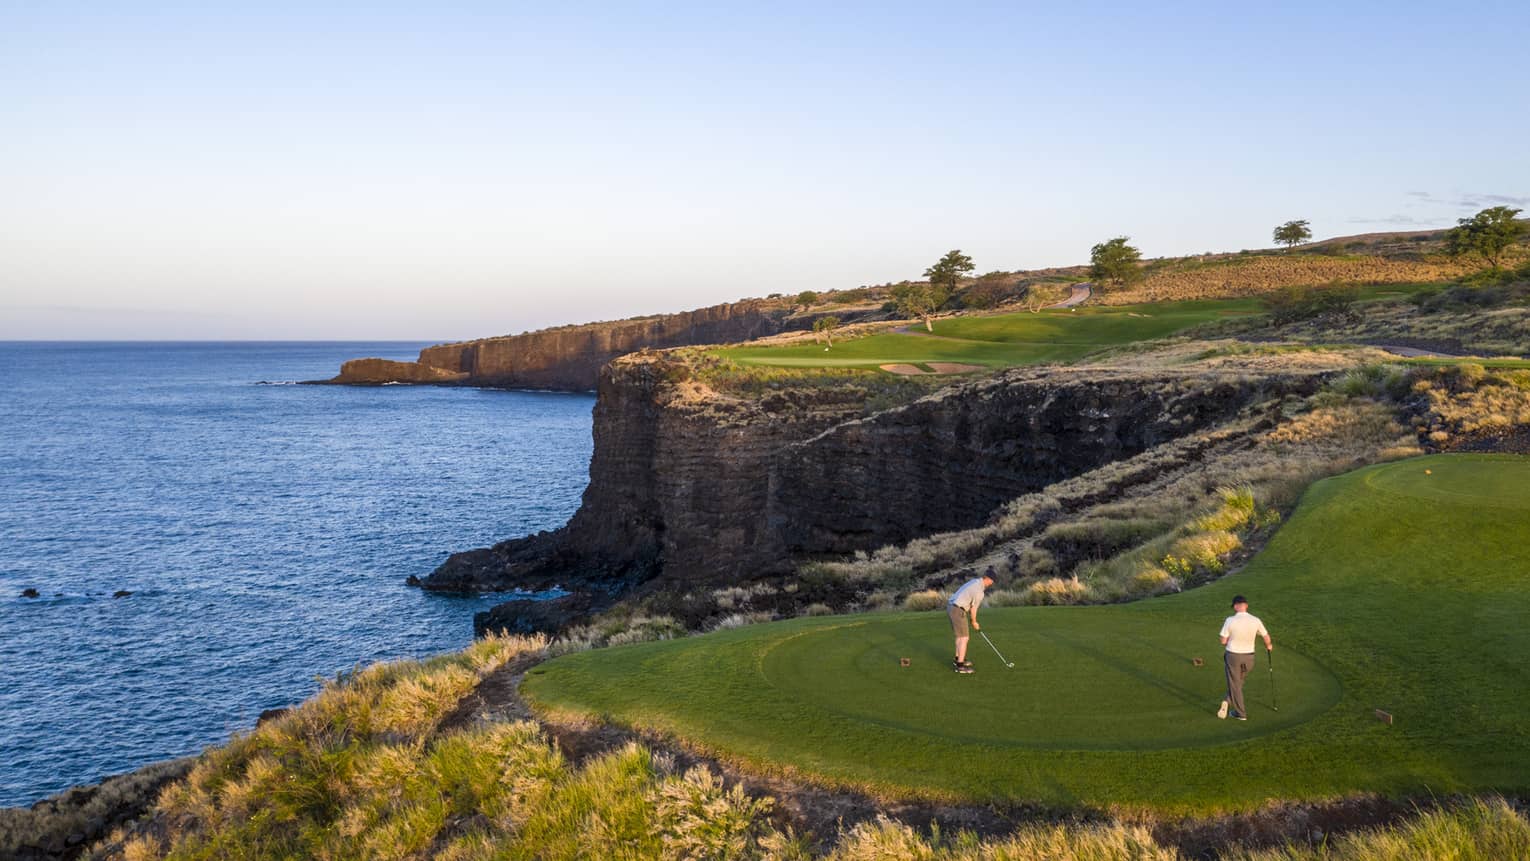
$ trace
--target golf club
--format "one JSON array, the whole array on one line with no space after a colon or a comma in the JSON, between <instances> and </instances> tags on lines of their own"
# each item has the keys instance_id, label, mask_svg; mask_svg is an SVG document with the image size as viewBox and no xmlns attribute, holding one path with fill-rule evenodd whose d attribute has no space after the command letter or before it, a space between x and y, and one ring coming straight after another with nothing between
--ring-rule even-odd
<instances>
[{"instance_id":1,"label":"golf club","mask_svg":"<svg viewBox=\"0 0 1530 861\"><path fill-rule=\"evenodd\" d=\"M1269 666L1269 676L1271 684L1272 704L1272 710L1278 711L1278 704L1275 678L1273 672L1273 661L1272 650L1267 649L1267 655Z\"/></svg>"},{"instance_id":2,"label":"golf club","mask_svg":"<svg viewBox=\"0 0 1530 861\"><path fill-rule=\"evenodd\" d=\"M980 630L978 632L993 650L1000 660L1002 662L1009 668L1014 668L1015 664L1006 660L989 638L987 637L986 633Z\"/></svg>"}]
</instances>

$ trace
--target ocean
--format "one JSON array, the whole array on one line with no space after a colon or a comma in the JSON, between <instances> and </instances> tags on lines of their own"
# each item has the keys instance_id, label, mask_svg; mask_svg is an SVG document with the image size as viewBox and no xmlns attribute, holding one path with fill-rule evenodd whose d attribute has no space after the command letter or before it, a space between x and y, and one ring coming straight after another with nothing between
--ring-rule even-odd
<instances>
[{"instance_id":1,"label":"ocean","mask_svg":"<svg viewBox=\"0 0 1530 861\"><path fill-rule=\"evenodd\" d=\"M0 807L24 805L64 788L203 749L252 726L261 710L302 701L325 679L368 662L436 654L471 642L471 615L508 596L437 596L403 585L406 576L432 571L451 552L559 526L573 513L588 479L592 395L406 386L340 387L290 384L333 376L342 360L363 356L413 359L419 343L44 343L0 342Z\"/></svg>"}]
</instances>

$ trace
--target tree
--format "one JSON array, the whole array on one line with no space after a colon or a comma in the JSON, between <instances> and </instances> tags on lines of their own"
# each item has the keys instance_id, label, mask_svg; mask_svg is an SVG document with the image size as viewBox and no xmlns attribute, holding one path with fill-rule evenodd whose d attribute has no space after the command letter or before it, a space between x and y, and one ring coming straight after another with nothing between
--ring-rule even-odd
<instances>
[{"instance_id":1,"label":"tree","mask_svg":"<svg viewBox=\"0 0 1530 861\"><path fill-rule=\"evenodd\" d=\"M1288 251L1295 246L1311 240L1312 234L1309 228L1309 222L1305 220L1291 220L1274 229L1273 237L1275 242L1286 245Z\"/></svg>"},{"instance_id":2,"label":"tree","mask_svg":"<svg viewBox=\"0 0 1530 861\"><path fill-rule=\"evenodd\" d=\"M903 282L893 287L891 291L894 306L900 314L909 317L918 317L924 322L928 331L933 331L931 321L932 314L944 305L955 289L963 273L972 271L974 267L971 258L953 249L923 273L929 283L917 283Z\"/></svg>"},{"instance_id":3,"label":"tree","mask_svg":"<svg viewBox=\"0 0 1530 861\"><path fill-rule=\"evenodd\" d=\"M1502 253L1517 241L1526 230L1526 226L1514 218L1522 211L1504 206L1496 206L1481 211L1471 218L1458 219L1458 227L1449 230L1446 236L1447 251L1454 256L1475 253L1480 254L1494 270L1498 269Z\"/></svg>"},{"instance_id":4,"label":"tree","mask_svg":"<svg viewBox=\"0 0 1530 861\"><path fill-rule=\"evenodd\" d=\"M949 297L948 289L943 285L907 282L896 286L892 290L893 303L898 313L906 317L917 317L925 323L927 330L932 332L931 318L934 312L940 308Z\"/></svg>"},{"instance_id":5,"label":"tree","mask_svg":"<svg viewBox=\"0 0 1530 861\"><path fill-rule=\"evenodd\" d=\"M1091 267L1090 276L1096 283L1103 282L1120 286L1125 286L1138 282L1145 277L1140 267L1141 255L1139 250L1128 244L1129 237L1121 236L1093 246L1091 253Z\"/></svg>"},{"instance_id":6,"label":"tree","mask_svg":"<svg viewBox=\"0 0 1530 861\"><path fill-rule=\"evenodd\" d=\"M823 333L827 340L828 346L832 346L832 331L840 325L840 319L836 316L825 316L815 320L813 324L813 330L815 334L815 341L818 333Z\"/></svg>"},{"instance_id":7,"label":"tree","mask_svg":"<svg viewBox=\"0 0 1530 861\"><path fill-rule=\"evenodd\" d=\"M818 303L820 297L816 291L808 290L803 290L796 298L796 303L804 307L810 307Z\"/></svg>"},{"instance_id":8,"label":"tree","mask_svg":"<svg viewBox=\"0 0 1530 861\"><path fill-rule=\"evenodd\" d=\"M960 277L975 268L971 258L957 250L952 250L943 256L937 263L926 269L923 275L934 286L944 287L947 297L956 290Z\"/></svg>"}]
</instances>

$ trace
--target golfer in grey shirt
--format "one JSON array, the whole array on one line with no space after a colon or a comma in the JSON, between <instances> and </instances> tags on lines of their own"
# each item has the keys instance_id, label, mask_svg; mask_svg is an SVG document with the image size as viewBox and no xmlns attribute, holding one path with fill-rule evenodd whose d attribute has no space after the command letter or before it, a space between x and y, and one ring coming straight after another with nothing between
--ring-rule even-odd
<instances>
[{"instance_id":1,"label":"golfer in grey shirt","mask_svg":"<svg viewBox=\"0 0 1530 861\"><path fill-rule=\"evenodd\" d=\"M1273 649L1272 640L1261 620L1248 612L1248 601L1243 595L1239 595L1233 598L1232 607L1235 613L1225 620L1220 632L1220 641L1225 647L1224 663L1227 683L1227 695L1220 705L1216 716L1223 719L1229 716L1229 707L1233 718L1240 720L1248 720L1243 695L1243 682L1255 664L1255 645L1257 637L1262 637L1268 651Z\"/></svg>"},{"instance_id":2,"label":"golfer in grey shirt","mask_svg":"<svg viewBox=\"0 0 1530 861\"><path fill-rule=\"evenodd\" d=\"M967 582L952 595L948 602L948 614L953 630L955 645L955 655L953 666L956 672L965 674L974 672L971 664L965 660L970 635L968 625L970 620L971 629L980 630L977 618L977 610L985 596L985 590L994 583L993 576L986 574Z\"/></svg>"}]
</instances>

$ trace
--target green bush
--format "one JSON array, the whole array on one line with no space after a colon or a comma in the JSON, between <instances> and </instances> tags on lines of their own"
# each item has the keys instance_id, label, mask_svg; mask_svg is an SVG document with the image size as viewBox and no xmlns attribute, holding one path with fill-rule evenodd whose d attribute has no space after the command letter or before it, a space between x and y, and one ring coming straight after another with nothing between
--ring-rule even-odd
<instances>
[{"instance_id":1,"label":"green bush","mask_svg":"<svg viewBox=\"0 0 1530 861\"><path fill-rule=\"evenodd\" d=\"M1353 285L1334 284L1326 287L1296 286L1282 288L1262 298L1261 303L1275 324L1282 325L1323 316L1339 317L1347 321L1359 319L1353 307L1360 294L1358 288Z\"/></svg>"}]
</instances>

